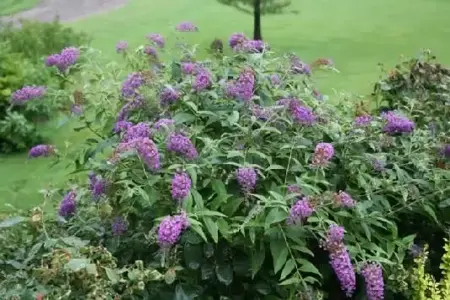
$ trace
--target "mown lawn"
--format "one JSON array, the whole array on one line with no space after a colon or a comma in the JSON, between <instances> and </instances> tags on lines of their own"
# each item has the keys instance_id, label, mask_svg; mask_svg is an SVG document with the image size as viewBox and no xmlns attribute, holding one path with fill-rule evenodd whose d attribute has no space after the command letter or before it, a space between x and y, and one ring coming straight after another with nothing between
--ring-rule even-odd
<instances>
[{"instance_id":1,"label":"mown lawn","mask_svg":"<svg viewBox=\"0 0 450 300\"><path fill-rule=\"evenodd\" d=\"M331 92L333 88L366 95L380 74L377 64L381 62L390 67L399 61L401 55L416 55L422 48L431 48L443 63L450 63L450 47L448 19L450 12L450 2L445 0L401 0L393 1L385 0L371 1L349 0L296 0L291 9L298 12L263 17L263 36L273 49L280 52L293 51L305 60L310 61L320 57L329 57L333 59L341 73L321 75L317 83L322 91ZM145 42L145 37L148 33L157 32L164 34L172 43L176 40L173 28L179 21L188 20L193 21L200 29L199 33L185 34L190 42L201 44L205 49L215 37L227 40L231 33L244 31L251 36L252 18L232 8L223 6L212 0L174 0L170 1L150 0L132 0L129 5L121 9L81 20L72 24L74 28L91 33L94 37L93 46L104 51L105 55L114 59L121 59L115 53L115 45L118 40L127 40L131 46L137 46ZM54 169L48 169L48 161L44 159L27 162L25 155L0 158L0 203L9 202L21 207L29 207L41 200L36 192L41 188L63 184L67 180L68 171L61 166ZM55 130L50 123L46 129L56 145L63 146L65 141L75 143L83 138L84 133L74 134L66 127Z\"/></svg>"},{"instance_id":2,"label":"mown lawn","mask_svg":"<svg viewBox=\"0 0 450 300\"><path fill-rule=\"evenodd\" d=\"M32 8L38 4L40 0L1 0L0 3L0 16L11 15Z\"/></svg>"}]
</instances>

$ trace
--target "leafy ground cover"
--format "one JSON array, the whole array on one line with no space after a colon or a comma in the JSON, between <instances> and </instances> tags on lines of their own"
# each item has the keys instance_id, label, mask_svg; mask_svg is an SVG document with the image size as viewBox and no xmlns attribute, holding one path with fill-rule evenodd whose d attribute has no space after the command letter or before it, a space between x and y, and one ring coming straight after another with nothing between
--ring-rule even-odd
<instances>
[{"instance_id":1,"label":"leafy ground cover","mask_svg":"<svg viewBox=\"0 0 450 300\"><path fill-rule=\"evenodd\" d=\"M367 94L380 73L377 64L381 62L392 67L399 59L400 55L415 55L424 47L431 48L443 63L450 62L450 42L446 39L450 30L446 25L450 9L450 3L446 1L400 0L394 2L386 0L371 1L342 0L337 2L329 0L293 1L292 10L297 12L280 15L263 16L263 36L271 45L275 49L282 52L291 51L296 52L303 60L310 61L320 57L332 57L341 74L320 74L314 78L322 91L345 90L357 93ZM94 36L93 47L100 49L111 58L115 54L115 45L118 40L127 40L132 47L142 44L147 33L156 32L166 35L168 39L175 38L172 34L173 27L179 20L191 20L199 26L201 32L188 36L189 42L200 44L202 48L207 48L214 38L227 39L231 33L243 31L250 35L252 28L252 18L229 7L224 6L215 1L189 0L158 1L154 0L135 0L123 8L106 14L93 16L73 23L74 28L88 32ZM48 162L44 161L27 162L25 155L1 158L0 176L3 180L0 189L0 203L10 203L22 207L28 207L41 200L35 195L38 189L64 182L67 171L62 165L55 169L48 169ZM46 132L58 144L65 140L75 144L84 133L73 133L66 127L55 130L53 122L45 127ZM0 210L5 209L5 205L0 205Z\"/></svg>"},{"instance_id":2,"label":"leafy ground cover","mask_svg":"<svg viewBox=\"0 0 450 300\"><path fill-rule=\"evenodd\" d=\"M15 13L29 9L37 5L39 1L40 0L2 0L0 3L0 16L6 15L10 15Z\"/></svg>"}]
</instances>

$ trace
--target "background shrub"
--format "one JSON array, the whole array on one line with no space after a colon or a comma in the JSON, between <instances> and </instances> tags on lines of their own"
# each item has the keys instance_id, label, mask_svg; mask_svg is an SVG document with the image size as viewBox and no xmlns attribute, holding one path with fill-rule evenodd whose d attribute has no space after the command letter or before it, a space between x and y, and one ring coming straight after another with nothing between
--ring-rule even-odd
<instances>
[{"instance_id":1,"label":"background shrub","mask_svg":"<svg viewBox=\"0 0 450 300\"><path fill-rule=\"evenodd\" d=\"M46 67L44 63L45 56L58 52L70 45L84 45L90 41L85 33L77 33L70 28L64 26L56 20L51 23L42 23L31 21L23 21L20 28L13 27L12 24L3 24L0 28L0 121L3 126L0 132L0 151L4 153L22 151L43 140L36 130L36 122L46 121L57 113L60 108L59 99L42 99L24 106L11 106L10 99L13 92L25 86L30 85L46 86L50 90L54 88L59 88L64 79L54 77L54 71Z\"/></svg>"}]
</instances>

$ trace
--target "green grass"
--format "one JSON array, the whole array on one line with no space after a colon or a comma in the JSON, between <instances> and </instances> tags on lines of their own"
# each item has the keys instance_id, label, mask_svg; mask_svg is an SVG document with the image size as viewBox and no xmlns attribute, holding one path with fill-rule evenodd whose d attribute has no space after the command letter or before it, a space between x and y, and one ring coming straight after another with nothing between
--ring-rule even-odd
<instances>
[{"instance_id":1,"label":"green grass","mask_svg":"<svg viewBox=\"0 0 450 300\"><path fill-rule=\"evenodd\" d=\"M1 0L0 3L0 16L10 15L26 10L30 9L37 5L39 2L39 0Z\"/></svg>"},{"instance_id":2,"label":"green grass","mask_svg":"<svg viewBox=\"0 0 450 300\"><path fill-rule=\"evenodd\" d=\"M349 0L303 0L294 2L292 9L297 10L299 14L291 14L263 16L263 36L273 49L280 52L293 51L306 61L311 61L320 57L329 57L333 59L341 73L321 75L317 83L322 91L331 91L331 88L367 94L381 73L377 64L381 62L390 67L399 61L401 55L411 56L418 54L421 49L430 48L444 64L450 62L450 47L448 19L450 12L450 1L440 0L385 0L371 1ZM225 7L212 0L174 0L170 1L150 0L131 0L130 4L121 9L81 20L73 24L74 28L91 33L94 37L93 46L102 50L111 59L120 59L115 52L115 45L118 40L127 40L133 47L145 43L145 36L150 32L160 32L173 41L175 37L173 27L179 22L185 20L193 21L200 29L199 33L185 34L192 43L198 43L207 48L215 37L226 40L232 32L244 32L251 36L252 18L229 7ZM0 159L0 176L3 180L0 189L0 203L9 202L21 207L28 207L40 201L36 191L42 188L62 184L67 180L67 171L62 166L48 170L48 160L44 159L26 162L25 156L21 155ZM66 127L53 132L51 123L47 129L57 145L62 146L66 140L76 143L84 134L73 135Z\"/></svg>"}]
</instances>

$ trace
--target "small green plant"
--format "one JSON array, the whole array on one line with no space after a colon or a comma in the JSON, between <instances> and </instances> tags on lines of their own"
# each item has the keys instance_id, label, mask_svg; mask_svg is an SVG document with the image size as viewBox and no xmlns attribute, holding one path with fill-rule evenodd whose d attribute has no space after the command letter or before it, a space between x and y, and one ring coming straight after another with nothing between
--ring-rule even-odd
<instances>
[{"instance_id":1,"label":"small green plant","mask_svg":"<svg viewBox=\"0 0 450 300\"><path fill-rule=\"evenodd\" d=\"M426 267L428 260L428 245L426 245L421 253L414 260L416 265L413 269L410 280L412 293L411 299L416 300L445 300L450 299L450 243L446 238L444 248L445 252L442 257L442 261L439 268L442 270L442 278L438 283L433 276L426 272Z\"/></svg>"}]
</instances>

